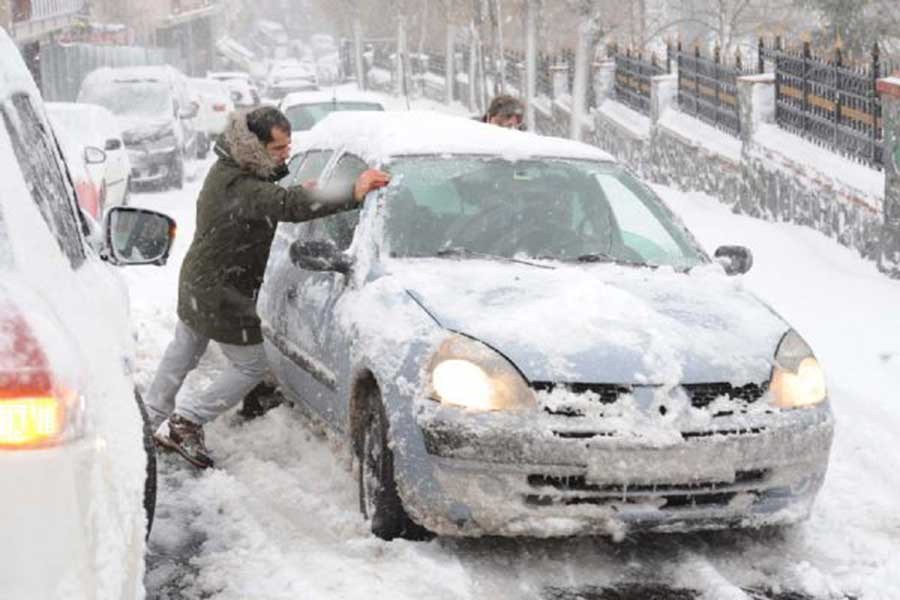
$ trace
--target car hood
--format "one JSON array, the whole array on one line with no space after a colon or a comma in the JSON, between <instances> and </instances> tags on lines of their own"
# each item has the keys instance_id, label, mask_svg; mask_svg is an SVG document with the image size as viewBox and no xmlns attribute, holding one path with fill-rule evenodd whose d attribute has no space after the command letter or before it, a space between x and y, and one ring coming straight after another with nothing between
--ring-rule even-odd
<instances>
[{"instance_id":1,"label":"car hood","mask_svg":"<svg viewBox=\"0 0 900 600\"><path fill-rule=\"evenodd\" d=\"M408 293L444 328L485 342L513 362L529 381L671 385L682 383L728 382L738 385L768 381L776 346L789 327L770 308L743 288L740 279L726 277L718 265L700 266L687 275L668 268L654 269L607 265L560 266L553 270L524 265L475 260L420 259L400 261L392 270Z\"/></svg>"},{"instance_id":2,"label":"car hood","mask_svg":"<svg viewBox=\"0 0 900 600\"><path fill-rule=\"evenodd\" d=\"M163 116L159 117L143 116L120 116L119 121L120 128L123 132L123 140L127 143L134 143L152 140L168 132L174 132L176 128L174 119Z\"/></svg>"}]
</instances>

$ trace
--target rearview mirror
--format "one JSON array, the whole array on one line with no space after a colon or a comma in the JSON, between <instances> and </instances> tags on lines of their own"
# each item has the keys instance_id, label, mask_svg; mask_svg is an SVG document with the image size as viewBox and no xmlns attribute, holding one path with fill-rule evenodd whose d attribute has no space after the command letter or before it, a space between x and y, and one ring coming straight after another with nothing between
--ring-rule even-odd
<instances>
[{"instance_id":1,"label":"rearview mirror","mask_svg":"<svg viewBox=\"0 0 900 600\"><path fill-rule=\"evenodd\" d=\"M106 153L99 148L92 146L86 146L84 149L84 159L86 164L101 164L105 162L107 158Z\"/></svg>"},{"instance_id":2,"label":"rearview mirror","mask_svg":"<svg viewBox=\"0 0 900 600\"><path fill-rule=\"evenodd\" d=\"M176 222L166 215L149 210L130 207L116 206L109 210L105 218L104 229L105 244L103 256L114 265L165 265L176 233Z\"/></svg>"},{"instance_id":3,"label":"rearview mirror","mask_svg":"<svg viewBox=\"0 0 900 600\"><path fill-rule=\"evenodd\" d=\"M105 148L103 148L107 151L115 151L121 149L122 143L119 139L113 138L109 138L105 143Z\"/></svg>"},{"instance_id":4,"label":"rearview mirror","mask_svg":"<svg viewBox=\"0 0 900 600\"><path fill-rule=\"evenodd\" d=\"M320 272L336 272L349 275L353 265L352 258L340 251L334 243L329 240L297 240L290 247L290 257L293 264L305 270Z\"/></svg>"},{"instance_id":5,"label":"rearview mirror","mask_svg":"<svg viewBox=\"0 0 900 600\"><path fill-rule=\"evenodd\" d=\"M743 274L749 271L753 264L753 257L751 252L748 248L741 246L721 246L715 252L716 261L724 267L726 274L731 275L738 275Z\"/></svg>"}]
</instances>

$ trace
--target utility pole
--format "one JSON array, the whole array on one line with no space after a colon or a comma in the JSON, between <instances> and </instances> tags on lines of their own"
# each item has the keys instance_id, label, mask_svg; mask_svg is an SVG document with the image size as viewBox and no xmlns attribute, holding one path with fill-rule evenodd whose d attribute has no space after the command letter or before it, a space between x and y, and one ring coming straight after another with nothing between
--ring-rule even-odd
<instances>
[{"instance_id":1,"label":"utility pole","mask_svg":"<svg viewBox=\"0 0 900 600\"><path fill-rule=\"evenodd\" d=\"M525 93L526 113L526 126L531 131L535 131L536 126L534 108L534 101L536 94L537 56L536 34L537 22L538 0L526 0L526 89Z\"/></svg>"}]
</instances>

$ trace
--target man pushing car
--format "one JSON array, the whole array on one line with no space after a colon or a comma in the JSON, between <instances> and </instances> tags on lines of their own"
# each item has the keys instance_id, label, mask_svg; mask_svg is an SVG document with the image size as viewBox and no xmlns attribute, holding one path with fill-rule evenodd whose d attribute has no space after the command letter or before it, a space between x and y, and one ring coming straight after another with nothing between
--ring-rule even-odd
<instances>
[{"instance_id":1,"label":"man pushing car","mask_svg":"<svg viewBox=\"0 0 900 600\"><path fill-rule=\"evenodd\" d=\"M178 295L178 318L173 339L168 346L145 398L148 411L156 429L154 436L158 444L176 451L195 467L206 468L214 465L204 442L203 425L238 404L264 377L268 369L256 304L275 230L279 222L301 222L359 208L367 194L388 184L391 176L378 170L367 170L346 190L313 191L302 187L282 188L276 182L288 174L286 162L290 156L291 125L283 113L272 107L261 107L248 112L234 112L215 152L218 158L207 176L197 202L196 233L181 268ZM188 373L197 366L210 341L217 341L229 364L205 389L176 401L176 396Z\"/></svg>"}]
</instances>

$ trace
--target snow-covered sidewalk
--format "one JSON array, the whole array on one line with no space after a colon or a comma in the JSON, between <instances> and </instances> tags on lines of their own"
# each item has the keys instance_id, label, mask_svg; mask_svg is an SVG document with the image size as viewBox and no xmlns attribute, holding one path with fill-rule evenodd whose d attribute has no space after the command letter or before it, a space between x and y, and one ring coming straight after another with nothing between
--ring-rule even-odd
<instances>
[{"instance_id":1,"label":"snow-covered sidewalk","mask_svg":"<svg viewBox=\"0 0 900 600\"><path fill-rule=\"evenodd\" d=\"M710 599L753 598L740 588L791 589L825 599L851 596L868 600L900 599L900 517L896 511L900 482L900 354L900 283L878 274L874 266L816 232L796 226L770 223L734 215L710 197L656 188L711 253L721 243L750 246L757 262L743 283L789 320L812 345L825 367L838 424L829 474L811 521L784 532L723 532L710 534L630 537L618 544L606 539L550 540L436 540L428 543L382 542L369 534L359 513L356 483L344 456L284 406L253 422L239 423L228 414L208 427L207 439L218 468L199 474L170 456L161 460L157 522L151 538L147 583L150 598L279 599L453 599L546 597L548 588L576 589L627 582L656 583L693 589ZM131 290L134 319L139 333L139 383L146 386L174 327L178 269L193 233L195 200L202 181L198 179L179 192L136 195L133 203L168 212L179 221L179 237L169 265L161 269L123 271ZM206 383L219 367L222 358L212 349L182 391L188 394ZM441 105L415 102L417 109ZM393 107L406 103L388 98Z\"/></svg>"}]
</instances>

